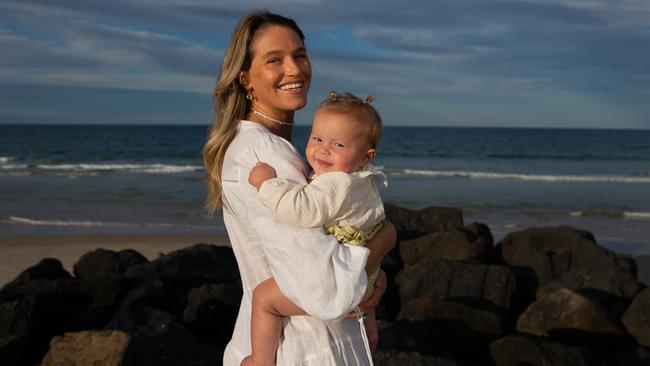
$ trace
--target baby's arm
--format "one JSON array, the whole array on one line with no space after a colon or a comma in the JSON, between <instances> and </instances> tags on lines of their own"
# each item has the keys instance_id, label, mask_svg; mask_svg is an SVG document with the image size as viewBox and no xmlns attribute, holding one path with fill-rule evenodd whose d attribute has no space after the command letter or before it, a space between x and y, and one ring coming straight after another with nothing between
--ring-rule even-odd
<instances>
[{"instance_id":1,"label":"baby's arm","mask_svg":"<svg viewBox=\"0 0 650 366\"><path fill-rule=\"evenodd\" d=\"M330 222L339 215L342 206L346 200L351 184L351 179L347 173L327 173L316 178L306 185L288 179L278 178L263 180L260 186L258 196L261 202L273 215L277 220L295 227L305 228L320 227Z\"/></svg>"},{"instance_id":2,"label":"baby's arm","mask_svg":"<svg viewBox=\"0 0 650 366\"><path fill-rule=\"evenodd\" d=\"M267 180L276 177L276 173L274 169L269 165L263 162L259 162L250 170L248 181L252 185L259 191L263 183Z\"/></svg>"}]
</instances>

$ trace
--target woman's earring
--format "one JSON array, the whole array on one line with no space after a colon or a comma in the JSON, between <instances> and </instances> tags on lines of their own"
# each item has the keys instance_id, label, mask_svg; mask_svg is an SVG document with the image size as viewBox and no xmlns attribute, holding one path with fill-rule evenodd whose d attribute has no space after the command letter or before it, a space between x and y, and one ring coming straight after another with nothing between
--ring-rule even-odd
<instances>
[{"instance_id":1,"label":"woman's earring","mask_svg":"<svg viewBox=\"0 0 650 366\"><path fill-rule=\"evenodd\" d=\"M252 101L253 100L253 96L249 91L246 96L246 100L247 99Z\"/></svg>"}]
</instances>

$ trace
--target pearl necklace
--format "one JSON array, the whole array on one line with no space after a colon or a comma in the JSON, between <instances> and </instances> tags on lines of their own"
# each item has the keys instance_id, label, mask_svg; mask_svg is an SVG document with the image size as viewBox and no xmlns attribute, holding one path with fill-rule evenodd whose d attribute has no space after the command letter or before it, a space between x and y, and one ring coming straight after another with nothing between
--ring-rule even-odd
<instances>
[{"instance_id":1,"label":"pearl necklace","mask_svg":"<svg viewBox=\"0 0 650 366\"><path fill-rule=\"evenodd\" d=\"M287 122L276 119L265 114L256 110L257 109L251 108L252 113L257 115L265 119L281 125L288 125L290 126L294 124L294 122Z\"/></svg>"}]
</instances>

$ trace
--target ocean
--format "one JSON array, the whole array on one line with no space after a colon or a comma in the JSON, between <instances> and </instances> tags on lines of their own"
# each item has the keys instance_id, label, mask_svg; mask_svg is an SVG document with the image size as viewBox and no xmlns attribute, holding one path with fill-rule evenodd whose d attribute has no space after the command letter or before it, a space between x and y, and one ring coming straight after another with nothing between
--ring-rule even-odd
<instances>
[{"instance_id":1,"label":"ocean","mask_svg":"<svg viewBox=\"0 0 650 366\"><path fill-rule=\"evenodd\" d=\"M480 222L488 224L497 241L507 233L528 227L568 225L591 231L599 243L616 251L633 254L650 254L650 130L528 129L493 128L385 127L375 163L388 174L389 186L382 190L383 201L414 209L434 206L457 207L463 210L465 223ZM221 235L226 233L220 213L209 215L202 209L205 192L201 150L208 126L0 125L0 240L7 235L196 233ZM309 130L309 126L296 126L293 139L299 151L304 151Z\"/></svg>"}]
</instances>

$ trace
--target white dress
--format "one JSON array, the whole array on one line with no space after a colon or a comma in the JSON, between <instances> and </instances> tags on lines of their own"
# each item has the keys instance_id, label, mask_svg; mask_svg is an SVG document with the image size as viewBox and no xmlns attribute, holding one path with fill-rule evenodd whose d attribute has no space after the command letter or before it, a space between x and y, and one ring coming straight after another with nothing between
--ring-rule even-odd
<instances>
[{"instance_id":1,"label":"white dress","mask_svg":"<svg viewBox=\"0 0 650 366\"><path fill-rule=\"evenodd\" d=\"M224 352L223 365L228 366L239 366L242 359L251 353L250 335L251 297L253 289L262 281L273 275L282 293L312 316L283 317L283 331L277 353L277 365L369 365L368 359L357 320L344 316L359 304L368 281L364 269L369 252L365 247L340 246L335 238L325 234L322 228L296 228L277 222L257 198L257 191L247 182L250 169L260 160L274 167L278 176L306 184L304 163L295 149L288 141L271 133L260 124L241 120L238 133L227 150L222 171L223 193L224 197L223 216L242 279L243 295L233 335Z\"/></svg>"}]
</instances>

